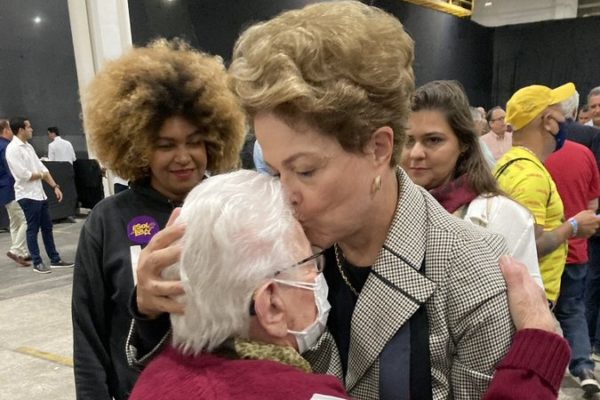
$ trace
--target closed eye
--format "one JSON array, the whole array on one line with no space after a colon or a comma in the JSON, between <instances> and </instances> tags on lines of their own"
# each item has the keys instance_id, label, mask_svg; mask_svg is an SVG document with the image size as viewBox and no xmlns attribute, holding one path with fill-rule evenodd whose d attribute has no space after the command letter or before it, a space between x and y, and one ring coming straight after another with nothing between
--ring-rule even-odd
<instances>
[{"instance_id":1,"label":"closed eye","mask_svg":"<svg viewBox=\"0 0 600 400\"><path fill-rule=\"evenodd\" d=\"M314 169L306 171L298 171L297 174L303 177L312 177L314 174L316 170Z\"/></svg>"},{"instance_id":2,"label":"closed eye","mask_svg":"<svg viewBox=\"0 0 600 400\"><path fill-rule=\"evenodd\" d=\"M169 142L159 142L155 144L155 147L158 149L168 149L173 147L174 146L173 143Z\"/></svg>"}]
</instances>

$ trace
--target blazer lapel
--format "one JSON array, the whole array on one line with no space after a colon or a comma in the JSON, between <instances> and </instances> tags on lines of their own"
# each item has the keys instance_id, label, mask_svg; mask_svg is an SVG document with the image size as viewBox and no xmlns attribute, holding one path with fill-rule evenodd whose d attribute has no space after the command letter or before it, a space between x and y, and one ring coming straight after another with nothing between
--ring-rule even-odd
<instances>
[{"instance_id":1,"label":"blazer lapel","mask_svg":"<svg viewBox=\"0 0 600 400\"><path fill-rule=\"evenodd\" d=\"M434 292L436 285L419 272L425 255L427 232L427 210L423 192L410 181L403 171L398 169L398 180L401 193L394 218L385 243L360 294L352 317L346 388L351 390L375 361L385 346L396 333L416 311Z\"/></svg>"}]
</instances>

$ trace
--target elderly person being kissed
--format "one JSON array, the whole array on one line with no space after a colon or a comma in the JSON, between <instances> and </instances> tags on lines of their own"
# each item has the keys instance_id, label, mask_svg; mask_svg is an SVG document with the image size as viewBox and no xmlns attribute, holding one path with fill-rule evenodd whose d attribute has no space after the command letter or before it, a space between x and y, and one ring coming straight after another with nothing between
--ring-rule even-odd
<instances>
[{"instance_id":1,"label":"elderly person being kissed","mask_svg":"<svg viewBox=\"0 0 600 400\"><path fill-rule=\"evenodd\" d=\"M326 395L330 398L348 398L340 381L332 376L312 374L310 365L298 352L314 345L325 328L329 309L327 284L322 274L323 252L314 253L300 225L296 220L277 180L251 171L239 171L214 177L195 188L187 197L178 221L186 224L181 261L163 272L166 278L181 276L186 293L176 299L185 304L186 312L182 315L172 314L172 347L168 347L149 364L140 377L130 399L265 399L308 399Z\"/></svg>"},{"instance_id":2,"label":"elderly person being kissed","mask_svg":"<svg viewBox=\"0 0 600 400\"><path fill-rule=\"evenodd\" d=\"M506 286L498 265L499 257L508 252L502 237L475 227L448 214L426 190L414 184L398 165L410 112L410 97L414 90L413 62L414 44L397 19L379 9L359 2L323 2L280 14L272 20L249 27L237 41L229 71L233 89L251 119L266 162L278 178L310 243L325 250L326 266L324 275L330 289L328 298L331 305L327 328L316 344L303 353L315 372L331 374L341 379L352 399L480 399L488 386L497 363L506 354L514 330L507 305ZM154 316L159 311L178 311L167 297L180 290L176 284L157 281L159 259L169 266L170 259L146 252L140 260L137 300L139 312ZM166 240L149 249L164 255ZM153 348L148 342L141 347Z\"/></svg>"}]
</instances>

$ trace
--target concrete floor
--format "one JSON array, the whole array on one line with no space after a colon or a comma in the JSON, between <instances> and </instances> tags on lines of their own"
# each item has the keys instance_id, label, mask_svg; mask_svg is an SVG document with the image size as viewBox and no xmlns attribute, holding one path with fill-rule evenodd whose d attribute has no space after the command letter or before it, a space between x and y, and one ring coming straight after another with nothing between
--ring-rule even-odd
<instances>
[{"instance_id":1,"label":"concrete floor","mask_svg":"<svg viewBox=\"0 0 600 400\"><path fill-rule=\"evenodd\" d=\"M72 362L72 332L70 311L72 269L55 270L50 274L45 275L34 273L31 268L20 267L4 255L9 248L10 238L8 232L0 232L0 314L3 320L0 326L0 399L25 400L37 399L70 400L75 398ZM59 223L54 225L54 232L57 248L64 260L74 260L79 233L84 219L78 218L75 223ZM559 400L571 400L584 398L576 382L567 374L565 377ZM600 376L600 368L597 368L597 376Z\"/></svg>"},{"instance_id":2,"label":"concrete floor","mask_svg":"<svg viewBox=\"0 0 600 400\"><path fill-rule=\"evenodd\" d=\"M72 332L70 312L72 269L58 269L49 274L40 274L33 272L32 268L20 267L5 255L10 246L10 235L6 232L1 232L0 238L0 313L3 321L0 325L0 399L24 400L40 399L70 400L75 398L72 362ZM83 220L78 218L76 223L62 223L54 225L54 235L57 248L63 259L67 261L73 261L75 256L77 241ZM45 262L49 263L40 238L40 244Z\"/></svg>"}]
</instances>

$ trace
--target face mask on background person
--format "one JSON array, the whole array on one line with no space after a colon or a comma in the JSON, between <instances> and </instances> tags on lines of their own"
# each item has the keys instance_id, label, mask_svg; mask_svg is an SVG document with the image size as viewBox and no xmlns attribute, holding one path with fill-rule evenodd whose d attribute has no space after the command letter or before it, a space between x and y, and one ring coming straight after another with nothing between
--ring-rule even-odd
<instances>
[{"instance_id":1,"label":"face mask on background person","mask_svg":"<svg viewBox=\"0 0 600 400\"><path fill-rule=\"evenodd\" d=\"M554 152L558 151L559 150L563 147L567 137L567 133L566 126L565 122L558 122L559 128L559 130L556 135L553 135L556 144Z\"/></svg>"}]
</instances>

